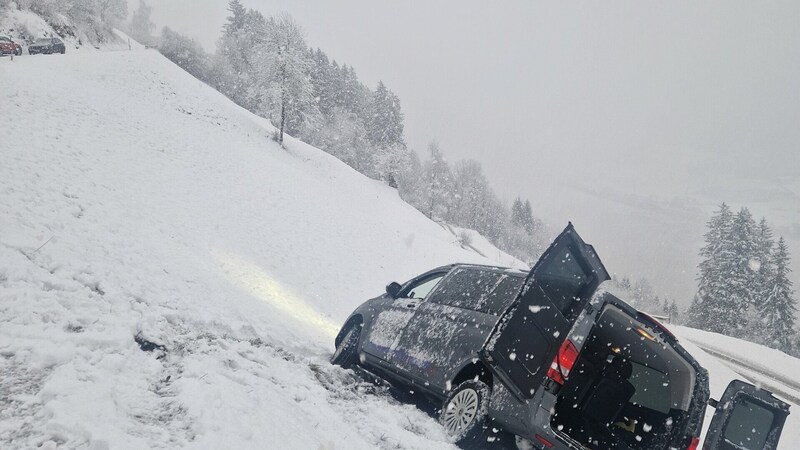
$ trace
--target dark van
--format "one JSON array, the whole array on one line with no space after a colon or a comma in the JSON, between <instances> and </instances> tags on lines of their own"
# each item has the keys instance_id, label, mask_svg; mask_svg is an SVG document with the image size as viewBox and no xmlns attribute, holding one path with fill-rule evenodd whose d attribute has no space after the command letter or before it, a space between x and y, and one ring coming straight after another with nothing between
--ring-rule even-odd
<instances>
[{"instance_id":1,"label":"dark van","mask_svg":"<svg viewBox=\"0 0 800 450\"><path fill-rule=\"evenodd\" d=\"M364 303L353 312L337 335L332 363L344 366L358 365L393 382L408 385L442 401L440 421L454 441L466 448L490 448L497 429L515 435L519 445L540 449L573 449L696 450L707 406L716 407L703 448L707 450L775 450L790 407L767 391L740 380L731 383L719 401L710 399L708 374L663 325L609 293L598 292L601 283L611 278L591 245L585 244L570 223L529 272L500 267L457 264L433 269L403 284L389 283L385 294Z\"/></svg>"}]
</instances>

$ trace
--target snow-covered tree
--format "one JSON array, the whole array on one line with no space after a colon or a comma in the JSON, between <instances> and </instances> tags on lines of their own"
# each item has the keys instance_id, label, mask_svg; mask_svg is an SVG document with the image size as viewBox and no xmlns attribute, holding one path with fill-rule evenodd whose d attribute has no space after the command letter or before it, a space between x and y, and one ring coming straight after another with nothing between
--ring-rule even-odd
<instances>
[{"instance_id":1,"label":"snow-covered tree","mask_svg":"<svg viewBox=\"0 0 800 450\"><path fill-rule=\"evenodd\" d=\"M377 87L371 98L369 109L369 115L366 121L369 142L377 148L383 148L398 145L405 145L403 134L403 114L401 110L399 98L385 86L383 82L379 82Z\"/></svg>"},{"instance_id":2,"label":"snow-covered tree","mask_svg":"<svg viewBox=\"0 0 800 450\"><path fill-rule=\"evenodd\" d=\"M762 334L766 344L779 349L789 349L792 345L797 308L791 281L788 276L791 271L789 267L790 258L787 246L782 236L778 241L772 259L772 266L775 272L770 281L766 299L759 306L760 323Z\"/></svg>"},{"instance_id":3,"label":"snow-covered tree","mask_svg":"<svg viewBox=\"0 0 800 450\"><path fill-rule=\"evenodd\" d=\"M448 213L453 201L452 193L453 191L453 176L450 167L445 158L437 142L432 142L429 146L430 159L425 164L426 204L424 212L431 219L438 218L440 219Z\"/></svg>"},{"instance_id":4,"label":"snow-covered tree","mask_svg":"<svg viewBox=\"0 0 800 450\"><path fill-rule=\"evenodd\" d=\"M109 26L115 26L125 20L128 15L128 5L126 0L93 0L96 7L96 10L101 20Z\"/></svg>"},{"instance_id":5,"label":"snow-covered tree","mask_svg":"<svg viewBox=\"0 0 800 450\"><path fill-rule=\"evenodd\" d=\"M734 268L734 252L732 240L732 233L734 216L727 204L722 203L718 212L714 214L707 224L708 230L705 236L706 245L700 250L700 255L703 259L699 266L700 271L698 291L689 310L689 323L693 326L716 332L724 332L728 330L733 320L741 320L736 311L732 311L736 306L731 300L731 293L730 278Z\"/></svg>"},{"instance_id":6,"label":"snow-covered tree","mask_svg":"<svg viewBox=\"0 0 800 450\"><path fill-rule=\"evenodd\" d=\"M734 310L738 312L743 312L756 303L757 296L760 290L757 275L762 265L759 256L761 252L759 245L759 235L758 226L747 208L743 208L735 215L732 226L731 238L733 265L727 277L727 281L731 288L730 292ZM745 326L741 320L728 322L730 327ZM731 311L730 319L738 319L742 317Z\"/></svg>"},{"instance_id":7,"label":"snow-covered tree","mask_svg":"<svg viewBox=\"0 0 800 450\"><path fill-rule=\"evenodd\" d=\"M397 144L378 148L374 150L373 158L373 165L377 178L394 188L398 188L398 180L403 167L407 165L409 158L408 151L404 145Z\"/></svg>"},{"instance_id":8,"label":"snow-covered tree","mask_svg":"<svg viewBox=\"0 0 800 450\"><path fill-rule=\"evenodd\" d=\"M757 307L766 298L769 293L770 285L770 281L773 277L773 259L772 255L774 244L773 233L765 218L762 218L758 226L756 234L756 243L755 258L752 265L755 267L755 297L754 302Z\"/></svg>"},{"instance_id":9,"label":"snow-covered tree","mask_svg":"<svg viewBox=\"0 0 800 450\"><path fill-rule=\"evenodd\" d=\"M162 54L198 79L206 81L209 75L209 66L208 56L200 45L194 40L173 31L167 27L164 27L160 36L158 48Z\"/></svg>"},{"instance_id":10,"label":"snow-covered tree","mask_svg":"<svg viewBox=\"0 0 800 450\"><path fill-rule=\"evenodd\" d=\"M283 15L276 19L270 18L266 31L266 41L255 49L254 67L258 75L250 91L260 112L271 119L278 129L276 140L282 144L285 132L297 132L305 125L318 118L319 114L314 97L310 76L312 65L300 26L289 15Z\"/></svg>"},{"instance_id":11,"label":"snow-covered tree","mask_svg":"<svg viewBox=\"0 0 800 450\"><path fill-rule=\"evenodd\" d=\"M131 17L129 28L129 32L132 37L144 45L151 45L153 41L153 37L152 34L155 28L154 24L151 20L152 7L146 4L144 0L139 0L138 8L135 10Z\"/></svg>"},{"instance_id":12,"label":"snow-covered tree","mask_svg":"<svg viewBox=\"0 0 800 450\"><path fill-rule=\"evenodd\" d=\"M255 82L256 76L252 59L256 48L264 43L267 34L268 22L260 12L252 10L246 10L238 0L231 0L228 6L229 15L226 22L223 26L223 32L217 44L217 50L214 58L212 83L224 94L240 105L252 111L256 111L256 106L248 96L251 87Z\"/></svg>"}]
</instances>

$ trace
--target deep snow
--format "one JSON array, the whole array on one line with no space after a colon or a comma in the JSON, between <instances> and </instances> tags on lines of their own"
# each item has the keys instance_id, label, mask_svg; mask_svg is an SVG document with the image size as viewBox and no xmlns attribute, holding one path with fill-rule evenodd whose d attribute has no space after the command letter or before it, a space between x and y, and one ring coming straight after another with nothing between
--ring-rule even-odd
<instances>
[{"instance_id":1,"label":"deep snow","mask_svg":"<svg viewBox=\"0 0 800 450\"><path fill-rule=\"evenodd\" d=\"M0 448L176 448L450 448L435 421L411 405L400 404L384 391L326 363L337 327L358 303L381 292L388 281L401 281L437 265L458 261L489 262L477 253L462 248L456 236L401 201L394 190L366 178L322 152L291 139L283 150L270 139L272 126L236 106L153 51L109 52L0 59L0 79L8 88L0 99L0 123L11 124L0 136L0 426ZM690 344L691 350L710 370L715 396L734 373ZM799 410L795 410L780 448L793 449L800 441ZM166 348L144 352L134 339L138 336Z\"/></svg>"},{"instance_id":2,"label":"deep snow","mask_svg":"<svg viewBox=\"0 0 800 450\"><path fill-rule=\"evenodd\" d=\"M367 395L373 388L353 382L350 375L327 364L334 332L356 303L380 293L388 280L402 280L428 268L458 260L479 262L485 259L454 244L455 237L401 201L394 190L367 179L328 155L291 140L286 151L270 141L270 128L152 51L58 55L0 60L0 80L15 88L0 98L0 122L15 124L0 137L0 385L8 397L0 407L0 447L32 448L48 441L74 446L125 448L191 446L201 448L257 448L273 442L296 448L423 448L447 446L436 422L412 406L397 404L385 395ZM133 339L137 333L166 347L164 358L141 351Z\"/></svg>"}]
</instances>

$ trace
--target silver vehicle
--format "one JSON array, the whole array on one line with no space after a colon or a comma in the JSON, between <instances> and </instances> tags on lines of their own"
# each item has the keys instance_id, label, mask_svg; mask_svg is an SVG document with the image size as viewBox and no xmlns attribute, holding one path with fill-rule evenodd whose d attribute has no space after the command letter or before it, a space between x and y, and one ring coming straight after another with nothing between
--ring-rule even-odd
<instances>
[{"instance_id":1,"label":"silver vehicle","mask_svg":"<svg viewBox=\"0 0 800 450\"><path fill-rule=\"evenodd\" d=\"M465 448L486 448L492 445L495 430L516 435L517 441L538 449L697 449L706 409L718 403L710 398L707 372L663 325L609 293L598 293L598 286L610 276L592 247L584 242L570 224L551 245L530 272L498 267L457 264L433 269L405 283L389 283L385 294L364 303L350 315L336 338L332 362L344 366L358 365L392 382L408 385L441 401L440 422L455 441ZM711 421L703 450L775 449L790 407L764 390L737 379L728 386Z\"/></svg>"}]
</instances>

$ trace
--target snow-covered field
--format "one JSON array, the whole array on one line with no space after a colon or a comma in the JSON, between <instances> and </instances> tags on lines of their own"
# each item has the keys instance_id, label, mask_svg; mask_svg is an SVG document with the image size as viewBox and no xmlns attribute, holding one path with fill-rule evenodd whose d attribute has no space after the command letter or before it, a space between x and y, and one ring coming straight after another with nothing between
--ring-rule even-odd
<instances>
[{"instance_id":1,"label":"snow-covered field","mask_svg":"<svg viewBox=\"0 0 800 450\"><path fill-rule=\"evenodd\" d=\"M435 421L413 406L396 402L386 392L326 363L337 327L358 303L381 292L388 281L402 281L431 267L456 261L490 262L459 245L453 234L401 201L394 190L364 177L325 153L290 139L285 150L271 141L271 125L239 108L153 51L127 52L94 52L0 60L0 122L7 127L0 134L0 448L410 448L451 448ZM686 343L711 372L715 396L735 374L724 364ZM800 411L791 416L781 448L790 450L800 445ZM739 345L718 341L729 352ZM472 241L492 256L478 238Z\"/></svg>"}]
</instances>

